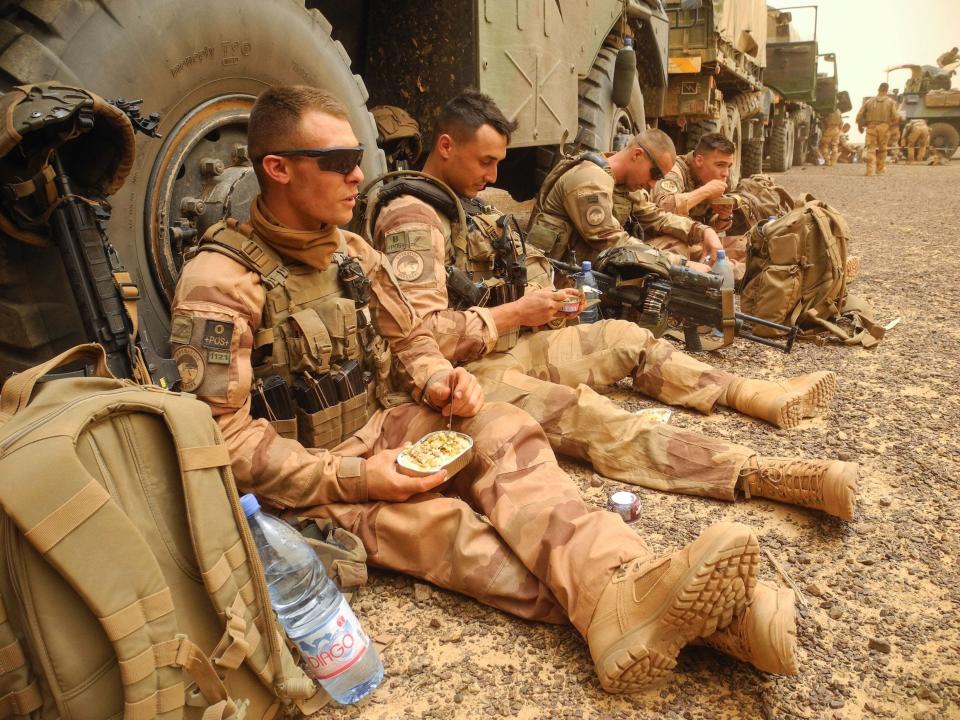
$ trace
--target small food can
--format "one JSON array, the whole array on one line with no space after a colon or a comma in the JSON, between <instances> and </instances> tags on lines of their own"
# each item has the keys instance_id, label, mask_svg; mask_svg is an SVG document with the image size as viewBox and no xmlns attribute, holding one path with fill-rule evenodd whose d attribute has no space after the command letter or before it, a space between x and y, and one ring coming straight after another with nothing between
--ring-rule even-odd
<instances>
[{"instance_id":1,"label":"small food can","mask_svg":"<svg viewBox=\"0 0 960 720\"><path fill-rule=\"evenodd\" d=\"M576 313L579 308L579 297L575 296L570 296L563 299L561 307L562 312L570 314Z\"/></svg>"},{"instance_id":2,"label":"small food can","mask_svg":"<svg viewBox=\"0 0 960 720\"><path fill-rule=\"evenodd\" d=\"M639 518L640 508L640 501L638 496L632 492L624 491L617 491L610 494L607 504L607 509L620 515L626 523L630 523L635 521Z\"/></svg>"}]
</instances>

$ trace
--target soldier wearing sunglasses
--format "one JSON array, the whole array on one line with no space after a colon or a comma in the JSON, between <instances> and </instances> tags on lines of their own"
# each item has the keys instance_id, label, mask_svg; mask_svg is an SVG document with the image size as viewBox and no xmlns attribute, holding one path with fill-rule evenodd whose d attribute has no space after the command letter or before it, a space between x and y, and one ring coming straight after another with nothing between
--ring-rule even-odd
<instances>
[{"instance_id":1,"label":"soldier wearing sunglasses","mask_svg":"<svg viewBox=\"0 0 960 720\"><path fill-rule=\"evenodd\" d=\"M702 255L713 258L722 247L720 239L712 228L689 218L663 211L652 202L647 193L673 166L677 153L671 140L663 131L652 129L638 133L624 149L604 157L596 153L586 153L576 158L561 160L546 178L539 192L528 226L528 241L556 260L594 260L599 252L607 248L640 242L664 235L679 239L688 245L702 248ZM708 268L692 262L691 267L703 270Z\"/></svg>"}]
</instances>

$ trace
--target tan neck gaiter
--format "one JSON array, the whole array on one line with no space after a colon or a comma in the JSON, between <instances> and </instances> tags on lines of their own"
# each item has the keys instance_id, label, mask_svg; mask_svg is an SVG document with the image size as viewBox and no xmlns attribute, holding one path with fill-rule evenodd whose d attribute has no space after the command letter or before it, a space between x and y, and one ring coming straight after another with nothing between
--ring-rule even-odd
<instances>
[{"instance_id":1,"label":"tan neck gaiter","mask_svg":"<svg viewBox=\"0 0 960 720\"><path fill-rule=\"evenodd\" d=\"M267 208L258 194L250 209L250 221L257 235L285 256L304 263L318 270L325 270L329 266L332 255L341 245L341 230L337 226L326 225L317 230L294 230L281 225Z\"/></svg>"}]
</instances>

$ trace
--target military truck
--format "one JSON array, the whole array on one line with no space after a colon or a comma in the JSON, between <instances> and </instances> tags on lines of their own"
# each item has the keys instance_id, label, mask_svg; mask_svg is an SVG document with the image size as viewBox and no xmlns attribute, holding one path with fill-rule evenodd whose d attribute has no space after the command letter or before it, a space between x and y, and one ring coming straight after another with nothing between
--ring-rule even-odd
<instances>
[{"instance_id":1,"label":"military truck","mask_svg":"<svg viewBox=\"0 0 960 720\"><path fill-rule=\"evenodd\" d=\"M367 107L389 103L406 109L427 129L444 101L468 85L493 95L508 116L520 122L498 182L519 198L531 197L565 133L589 149L607 150L645 124L644 96L661 103L666 79L667 20L658 0L527 0L515 3L490 0L365 0L347 3L330 0L162 0L0 0L0 87L52 79L85 87L107 98L143 98L143 112L159 111L161 140L138 136L134 167L125 186L110 199L109 236L140 289L140 320L154 340L167 338L169 304L182 262L182 253L212 223L229 212L241 215L257 191L245 144L246 119L256 95L270 84L305 83L331 90L345 103L360 142L368 149L361 167L369 180L386 169L384 154L377 149L378 130ZM0 237L0 377L84 339L56 246L37 247ZM634 39L636 75L630 73L632 62L617 62L626 37Z\"/></svg>"},{"instance_id":2,"label":"military truck","mask_svg":"<svg viewBox=\"0 0 960 720\"><path fill-rule=\"evenodd\" d=\"M669 22L669 49L668 82L659 126L671 135L680 150L692 150L701 136L709 132L720 132L735 143L737 151L729 182L733 188L741 176L761 172L764 136L763 125L767 111L763 102L763 75L766 62L766 3L762 0L666 0L665 6Z\"/></svg>"},{"instance_id":3,"label":"military truck","mask_svg":"<svg viewBox=\"0 0 960 720\"><path fill-rule=\"evenodd\" d=\"M852 107L848 93L838 90L837 63L835 54L818 52L817 25L818 8L814 6L798 6L780 9L769 8L764 82L767 87L770 108L766 125L766 170L782 173L795 164L800 165L806 162L818 143L825 117L834 111L849 112ZM812 39L802 39L793 22L795 11L812 11Z\"/></svg>"},{"instance_id":4,"label":"military truck","mask_svg":"<svg viewBox=\"0 0 960 720\"><path fill-rule=\"evenodd\" d=\"M930 127L930 147L948 159L953 157L960 145L960 89L952 88L952 77L960 68L960 61L942 68L929 65L901 65L886 69L889 77L890 72L900 69L911 69L911 78L904 84L904 91L899 95L901 113L906 120L924 119Z\"/></svg>"}]
</instances>

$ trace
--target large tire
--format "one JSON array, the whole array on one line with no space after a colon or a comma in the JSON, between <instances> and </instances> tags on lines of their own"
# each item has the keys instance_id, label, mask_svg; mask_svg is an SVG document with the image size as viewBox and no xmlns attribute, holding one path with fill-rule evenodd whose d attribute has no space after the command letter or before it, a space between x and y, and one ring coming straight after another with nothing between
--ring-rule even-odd
<instances>
[{"instance_id":1,"label":"large tire","mask_svg":"<svg viewBox=\"0 0 960 720\"><path fill-rule=\"evenodd\" d=\"M748 141L744 143L741 158L741 177L748 177L752 175L763 173L764 140L761 136L761 138Z\"/></svg>"},{"instance_id":2,"label":"large tire","mask_svg":"<svg viewBox=\"0 0 960 720\"><path fill-rule=\"evenodd\" d=\"M772 172L785 172L792 166L794 149L794 135L795 131L792 119L787 118L782 122L775 125L772 129L768 145L769 151L769 160L768 169Z\"/></svg>"},{"instance_id":3,"label":"large tire","mask_svg":"<svg viewBox=\"0 0 960 720\"><path fill-rule=\"evenodd\" d=\"M947 123L939 122L930 124L930 139L929 144L931 149L941 153L947 160L951 159L956 152L960 143L960 134L956 128Z\"/></svg>"},{"instance_id":4,"label":"large tire","mask_svg":"<svg viewBox=\"0 0 960 720\"><path fill-rule=\"evenodd\" d=\"M49 0L10 8L0 22L0 70L4 89L23 82L55 79L87 88L107 98L144 98L143 111L161 113L160 140L137 135L137 158L126 185L110 199L114 211L108 227L111 241L141 289L140 318L152 341L165 351L169 322L169 300L179 269L179 257L171 248L166 227L180 215L178 182L198 185L200 156L219 156L228 166L245 164L241 156L234 162L230 154L234 143L245 144L246 119L254 98L270 84L307 83L329 90L344 102L357 137L368 148L376 148L377 129L365 105L367 94L361 79L351 73L344 47L330 37L331 27L319 12L305 10L302 0L233 0L228 7L212 0L126 0L120 4L84 0ZM5 261L12 255L26 272L60 283L54 295L61 300L49 303L42 287L36 291L9 281L17 273L0 272L0 318L16 315L17 309L29 305L43 320L0 336L0 373L33 362L77 340L76 331L64 327L71 303L54 253L10 246L10 239L1 238L0 249ZM385 170L382 153L375 151L366 154L363 169L368 178ZM30 12L39 7L43 16Z\"/></svg>"},{"instance_id":5,"label":"large tire","mask_svg":"<svg viewBox=\"0 0 960 720\"><path fill-rule=\"evenodd\" d=\"M645 118L643 98L639 80L635 80L630 102L625 108L619 108L612 101L613 77L618 49L604 46L599 52L589 73L578 82L578 132L573 141L583 149L604 152L621 149L630 138L645 127ZM559 158L559 147L544 146L537 149L536 188L540 187L550 170ZM514 193L514 199L525 200Z\"/></svg>"},{"instance_id":6,"label":"large tire","mask_svg":"<svg viewBox=\"0 0 960 720\"><path fill-rule=\"evenodd\" d=\"M795 111L789 116L794 125L794 142L793 165L798 166L802 166L806 163L810 148L809 142L810 138L811 125L806 115L801 111Z\"/></svg>"}]
</instances>

